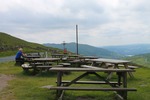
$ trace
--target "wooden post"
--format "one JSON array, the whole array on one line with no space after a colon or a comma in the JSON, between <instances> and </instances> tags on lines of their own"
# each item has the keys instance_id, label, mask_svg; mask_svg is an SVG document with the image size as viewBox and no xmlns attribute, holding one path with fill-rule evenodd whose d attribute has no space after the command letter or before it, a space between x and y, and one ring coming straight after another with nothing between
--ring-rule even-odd
<instances>
[{"instance_id":1,"label":"wooden post","mask_svg":"<svg viewBox=\"0 0 150 100\"><path fill-rule=\"evenodd\" d=\"M123 88L127 88L127 72L123 72L123 77L122 75L123 79ZM123 95L124 100L127 100L127 91L123 91L122 97Z\"/></svg>"},{"instance_id":2,"label":"wooden post","mask_svg":"<svg viewBox=\"0 0 150 100\"><path fill-rule=\"evenodd\" d=\"M61 86L62 81L62 77L63 71L62 73L61 71L57 73L57 85L58 87ZM61 96L62 92L62 90L57 90L57 98L59 98Z\"/></svg>"}]
</instances>

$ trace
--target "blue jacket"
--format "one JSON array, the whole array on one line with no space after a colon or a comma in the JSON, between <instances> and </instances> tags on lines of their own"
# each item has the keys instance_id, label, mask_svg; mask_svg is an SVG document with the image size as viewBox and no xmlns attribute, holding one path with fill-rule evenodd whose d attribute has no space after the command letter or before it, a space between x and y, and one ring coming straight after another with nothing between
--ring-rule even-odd
<instances>
[{"instance_id":1,"label":"blue jacket","mask_svg":"<svg viewBox=\"0 0 150 100\"><path fill-rule=\"evenodd\" d=\"M23 55L21 51L18 51L16 55L15 60L17 58L21 58Z\"/></svg>"}]
</instances>

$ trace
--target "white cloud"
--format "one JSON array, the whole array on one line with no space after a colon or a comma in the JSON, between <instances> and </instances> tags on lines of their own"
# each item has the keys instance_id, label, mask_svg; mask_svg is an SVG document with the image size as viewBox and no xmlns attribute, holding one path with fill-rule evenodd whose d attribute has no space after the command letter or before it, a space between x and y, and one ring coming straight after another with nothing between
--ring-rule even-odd
<instances>
[{"instance_id":1,"label":"white cloud","mask_svg":"<svg viewBox=\"0 0 150 100\"><path fill-rule=\"evenodd\" d=\"M96 46L105 45L119 45L123 44L142 43L150 43L149 39L150 37L150 18L149 20L150 12L150 1L146 0L24 0L0 0L0 31L7 32L13 35L29 41L40 43L47 43L45 42L54 43L60 43L64 41L69 42L75 42L75 25L78 24L79 26L79 42ZM140 42L139 40L140 37Z\"/></svg>"}]
</instances>

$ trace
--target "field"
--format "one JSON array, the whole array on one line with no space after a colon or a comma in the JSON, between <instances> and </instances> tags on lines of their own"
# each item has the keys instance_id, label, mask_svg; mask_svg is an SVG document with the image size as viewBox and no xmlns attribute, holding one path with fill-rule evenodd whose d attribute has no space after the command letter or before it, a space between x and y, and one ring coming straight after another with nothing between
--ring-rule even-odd
<instances>
[{"instance_id":1,"label":"field","mask_svg":"<svg viewBox=\"0 0 150 100\"><path fill-rule=\"evenodd\" d=\"M22 68L18 66L14 66L14 62L7 62L3 63L0 63L0 76L3 75L7 75L7 76L11 75L12 76L12 80L8 81L8 86L2 90L0 92L0 100L55 100L56 91L54 91L43 88L41 87L48 85L56 85L55 80L56 82L56 73L50 73L46 72L40 73L36 75L32 75L32 72L25 73L22 69ZM135 78L132 78L128 77L128 87L138 88L136 92L128 92L128 100L149 100L150 96L149 94L150 92L150 68L146 68L143 67L136 69L136 73L135 71L134 74ZM99 91L95 92L91 91L84 92L86 91L66 91L64 96L64 100L115 100L115 93L113 92L108 92ZM66 79L70 79L74 77L79 74L81 73L78 72L74 73L66 74L65 77ZM86 78L94 80L94 76L90 76Z\"/></svg>"}]
</instances>

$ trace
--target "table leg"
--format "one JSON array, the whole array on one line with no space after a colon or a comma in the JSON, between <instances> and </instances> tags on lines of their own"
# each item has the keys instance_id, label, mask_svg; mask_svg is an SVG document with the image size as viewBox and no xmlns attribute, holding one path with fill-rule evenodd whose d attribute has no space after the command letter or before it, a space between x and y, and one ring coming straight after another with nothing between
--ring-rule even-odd
<instances>
[{"instance_id":1,"label":"table leg","mask_svg":"<svg viewBox=\"0 0 150 100\"><path fill-rule=\"evenodd\" d=\"M57 75L57 85L58 87L62 85L62 78L63 72L58 72ZM62 90L57 90L57 98L59 98L61 96L62 92Z\"/></svg>"},{"instance_id":2,"label":"table leg","mask_svg":"<svg viewBox=\"0 0 150 100\"><path fill-rule=\"evenodd\" d=\"M107 78L107 80L111 79L113 72L110 72ZM113 66L113 70L114 69L118 68L118 64L116 64Z\"/></svg>"},{"instance_id":3,"label":"table leg","mask_svg":"<svg viewBox=\"0 0 150 100\"><path fill-rule=\"evenodd\" d=\"M123 84L122 82L123 86L122 84L123 88L127 88L127 72L123 72L118 74L119 76L117 77L119 77L118 81L120 81L121 79L120 77L122 76L122 79ZM124 91L120 91L117 93L125 99L123 100L127 100L127 91L125 90Z\"/></svg>"},{"instance_id":4,"label":"table leg","mask_svg":"<svg viewBox=\"0 0 150 100\"><path fill-rule=\"evenodd\" d=\"M119 73L117 73L118 77L118 85L120 88L121 84L121 79L122 73L117 72Z\"/></svg>"},{"instance_id":5,"label":"table leg","mask_svg":"<svg viewBox=\"0 0 150 100\"><path fill-rule=\"evenodd\" d=\"M128 73L130 77L134 77L132 73L133 72L128 72ZM128 69L128 64L124 64L125 69Z\"/></svg>"}]
</instances>

